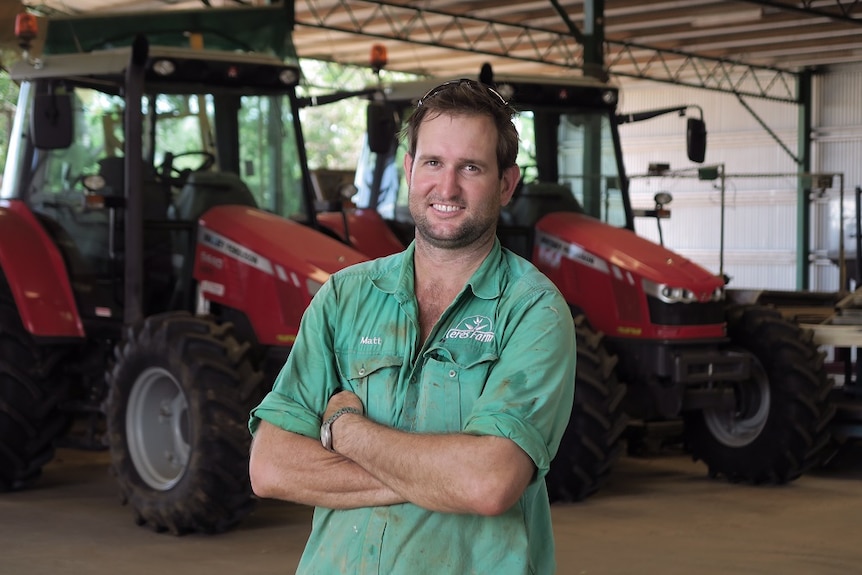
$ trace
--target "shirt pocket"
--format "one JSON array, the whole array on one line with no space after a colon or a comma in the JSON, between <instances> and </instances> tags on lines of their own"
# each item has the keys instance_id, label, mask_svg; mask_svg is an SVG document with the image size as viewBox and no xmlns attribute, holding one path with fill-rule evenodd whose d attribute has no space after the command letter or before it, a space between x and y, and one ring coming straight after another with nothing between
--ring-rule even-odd
<instances>
[{"instance_id":1,"label":"shirt pocket","mask_svg":"<svg viewBox=\"0 0 862 575\"><path fill-rule=\"evenodd\" d=\"M337 362L344 388L356 394L362 402L367 416L371 419L380 423L389 424L396 404L396 398L399 378L403 360L400 356L390 355L372 355L344 353L338 353Z\"/></svg>"},{"instance_id":2,"label":"shirt pocket","mask_svg":"<svg viewBox=\"0 0 862 575\"><path fill-rule=\"evenodd\" d=\"M455 361L447 349L437 349L426 357L417 393L416 420L415 430L419 432L434 433L453 433L460 432L476 401L483 391L490 370L497 358L495 354L487 353L471 359Z\"/></svg>"}]
</instances>

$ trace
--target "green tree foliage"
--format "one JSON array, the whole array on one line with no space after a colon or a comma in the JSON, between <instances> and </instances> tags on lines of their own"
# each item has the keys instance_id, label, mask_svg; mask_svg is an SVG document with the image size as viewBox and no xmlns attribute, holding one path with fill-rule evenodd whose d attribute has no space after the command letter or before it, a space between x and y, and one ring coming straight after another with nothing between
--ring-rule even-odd
<instances>
[{"instance_id":1,"label":"green tree foliage","mask_svg":"<svg viewBox=\"0 0 862 575\"><path fill-rule=\"evenodd\" d=\"M9 55L8 51L0 50L0 173L1 175L5 162L11 130L12 118L13 120L18 91L18 87L10 78L5 66L7 65Z\"/></svg>"},{"instance_id":2,"label":"green tree foliage","mask_svg":"<svg viewBox=\"0 0 862 575\"><path fill-rule=\"evenodd\" d=\"M365 130L365 112L367 101L362 98L349 98L338 102L320 106L307 107L302 110L301 116L309 164L312 169L321 168L351 170L356 166L363 142ZM301 64L305 76L299 94L305 96L326 94L338 90L357 90L378 84L378 77L368 68L342 65L314 60L303 60ZM5 161L9 138L17 97L18 89L4 68L0 65L0 162ZM402 81L416 78L411 75L384 72L385 79L391 81ZM7 63L3 57L10 55L0 53L0 62Z\"/></svg>"},{"instance_id":3,"label":"green tree foliage","mask_svg":"<svg viewBox=\"0 0 862 575\"><path fill-rule=\"evenodd\" d=\"M364 141L367 99L362 98L349 98L339 102L302 109L301 117L309 165L313 169L353 170L357 164L360 152ZM302 60L301 65L304 76L302 89L303 95L320 95L339 90L358 90L376 85L379 79L370 68L347 66L315 60ZM416 78L416 76L399 73L383 72L386 81L402 81Z\"/></svg>"}]
</instances>

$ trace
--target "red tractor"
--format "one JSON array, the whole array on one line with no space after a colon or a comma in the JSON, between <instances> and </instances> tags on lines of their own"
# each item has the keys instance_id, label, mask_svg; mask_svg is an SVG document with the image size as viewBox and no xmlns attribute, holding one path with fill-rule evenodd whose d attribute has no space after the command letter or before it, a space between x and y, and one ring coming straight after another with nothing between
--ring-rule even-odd
<instances>
[{"instance_id":1,"label":"red tractor","mask_svg":"<svg viewBox=\"0 0 862 575\"><path fill-rule=\"evenodd\" d=\"M710 475L752 483L783 483L797 478L815 462L820 448L828 439L828 423L835 409L826 401L831 385L823 369L823 355L806 332L771 308L727 302L726 279L663 247L636 236L618 132L619 124L686 110L686 106L629 116L617 115L618 88L592 79L495 77L488 66L480 76L517 109L521 146L518 162L524 175L513 199L502 214L498 234L503 244L530 260L554 281L569 303L577 329L578 356L575 405L567 431L547 479L553 500L580 500L595 492L607 477L628 430L631 450L638 435L669 427L677 429L692 456L706 463ZM394 139L395 130L415 106L415 101L442 80L383 85L377 99L370 101L368 145L358 170L356 205L378 210L405 242L412 236L412 222L406 209L407 191L400 173L404 149ZM689 158L702 163L705 151L705 129L702 119L687 118Z\"/></svg>"},{"instance_id":2,"label":"red tractor","mask_svg":"<svg viewBox=\"0 0 862 575\"><path fill-rule=\"evenodd\" d=\"M248 50L286 41L293 14L284 6L80 18L51 18L42 58L26 57L10 71L21 90L0 196L0 437L0 491L25 488L35 481L59 444L110 450L112 471L138 523L173 533L225 531L243 518L254 505L248 477L248 413L268 389L287 356L307 304L333 271L368 258L356 248L364 224L353 217L354 247L350 247L317 224L295 92L300 70L280 57ZM190 37L203 40L204 49L180 48Z\"/></svg>"}]
</instances>

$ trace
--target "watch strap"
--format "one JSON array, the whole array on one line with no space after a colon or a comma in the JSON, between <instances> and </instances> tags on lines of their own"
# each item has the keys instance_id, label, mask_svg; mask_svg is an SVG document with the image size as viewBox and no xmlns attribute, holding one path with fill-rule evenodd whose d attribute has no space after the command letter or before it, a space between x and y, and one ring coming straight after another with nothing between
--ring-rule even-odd
<instances>
[{"instance_id":1,"label":"watch strap","mask_svg":"<svg viewBox=\"0 0 862 575\"><path fill-rule=\"evenodd\" d=\"M352 407L341 407L329 417L324 424L330 426L340 417L348 413L360 414L361 416L361 411L356 408Z\"/></svg>"},{"instance_id":2,"label":"watch strap","mask_svg":"<svg viewBox=\"0 0 862 575\"><path fill-rule=\"evenodd\" d=\"M346 414L351 413L361 415L363 414L359 409L352 407L342 407L332 414L322 425L322 430L324 427L327 431L325 439L329 441L324 441L324 447L330 451L334 452L333 448L332 425L338 418Z\"/></svg>"}]
</instances>

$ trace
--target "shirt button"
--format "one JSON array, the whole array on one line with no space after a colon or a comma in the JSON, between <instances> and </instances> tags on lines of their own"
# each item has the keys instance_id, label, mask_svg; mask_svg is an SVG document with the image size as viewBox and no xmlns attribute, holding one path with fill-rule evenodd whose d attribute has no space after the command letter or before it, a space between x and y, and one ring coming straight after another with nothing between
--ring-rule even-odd
<instances>
[{"instance_id":1,"label":"shirt button","mask_svg":"<svg viewBox=\"0 0 862 575\"><path fill-rule=\"evenodd\" d=\"M450 370L449 374L450 378L454 378L457 375L455 370Z\"/></svg>"},{"instance_id":2,"label":"shirt button","mask_svg":"<svg viewBox=\"0 0 862 575\"><path fill-rule=\"evenodd\" d=\"M364 376L366 372L365 368L361 368L358 370L358 374L361 376Z\"/></svg>"}]
</instances>

